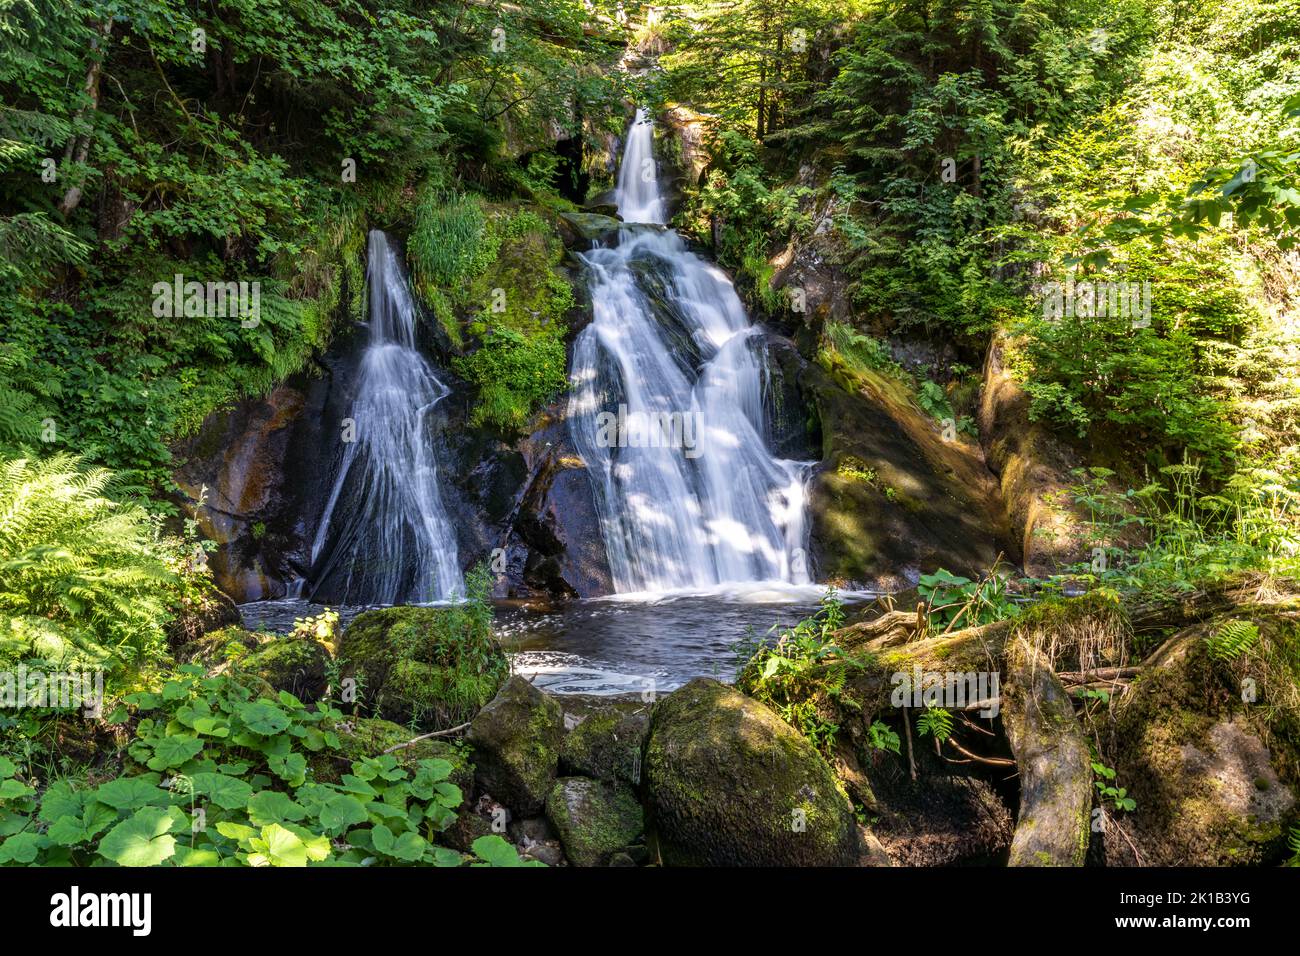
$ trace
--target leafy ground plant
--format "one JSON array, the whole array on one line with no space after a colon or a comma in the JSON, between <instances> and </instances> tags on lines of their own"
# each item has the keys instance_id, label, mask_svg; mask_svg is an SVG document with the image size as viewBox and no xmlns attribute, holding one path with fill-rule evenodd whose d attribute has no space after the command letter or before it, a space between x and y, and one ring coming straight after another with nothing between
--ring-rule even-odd
<instances>
[{"instance_id":1,"label":"leafy ground plant","mask_svg":"<svg viewBox=\"0 0 1300 956\"><path fill-rule=\"evenodd\" d=\"M30 783L16 779L14 763L0 759L0 863L36 865L211 866L410 865L460 866L470 858L433 841L454 819L464 795L450 779L454 764L438 757L405 764L392 754L356 759L336 783L314 780L313 764L342 750L336 727L344 715L327 704L310 709L285 691L272 699L258 698L230 676L206 678L198 666L184 666L159 691L131 695L126 701L139 717L126 774L96 786L57 780L40 795ZM473 848L476 865L522 865L512 847L498 839L478 841ZM112 716L120 721L128 717L126 705Z\"/></svg>"}]
</instances>

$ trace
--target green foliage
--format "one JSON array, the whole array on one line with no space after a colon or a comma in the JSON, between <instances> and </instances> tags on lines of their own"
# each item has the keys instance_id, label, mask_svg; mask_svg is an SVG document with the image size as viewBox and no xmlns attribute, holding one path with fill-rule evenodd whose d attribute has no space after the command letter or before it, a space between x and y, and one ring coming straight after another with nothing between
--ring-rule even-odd
<instances>
[{"instance_id":1,"label":"green foliage","mask_svg":"<svg viewBox=\"0 0 1300 956\"><path fill-rule=\"evenodd\" d=\"M0 14L0 326L0 448L33 443L42 420L55 422L54 445L125 473L142 488L170 485L170 442L194 431L207 414L246 396L264 394L326 347L338 318L358 319L364 295L364 242L368 225L405 219L406 189L424 183L413 221L412 251L418 290L459 348L454 296L474 243L477 206L465 197L464 183L510 187L515 173L502 142L544 141L557 129L618 106L612 83L590 68L603 51L582 45L586 12L577 0L546 0L501 10L440 0L309 0L271 9L261 0L233 0L214 9L173 0L142 0L129 11L108 0L21 1L0 9ZM197 281L256 281L262 284L262 322L254 329L214 316L159 319L151 315L152 285L178 274ZM506 32L508 51L493 51L490 40L497 26ZM191 47L201 29L207 48Z\"/></svg>"},{"instance_id":2,"label":"green foliage","mask_svg":"<svg viewBox=\"0 0 1300 956\"><path fill-rule=\"evenodd\" d=\"M879 339L861 332L846 323L830 321L825 324L826 335L834 349L845 359L849 366L860 374L869 371L880 371L901 379L910 380L910 376L900 364L895 361L887 343Z\"/></svg>"},{"instance_id":3,"label":"green foliage","mask_svg":"<svg viewBox=\"0 0 1300 956\"><path fill-rule=\"evenodd\" d=\"M483 247L490 250L461 300L477 309L469 324L469 331L480 337L480 346L468 355L455 359L454 368L479 389L471 420L474 425L488 425L509 433L523 430L533 413L566 385L565 316L574 303L572 286L558 268L565 251L545 221L531 209L516 209L492 218Z\"/></svg>"},{"instance_id":4,"label":"green foliage","mask_svg":"<svg viewBox=\"0 0 1300 956\"><path fill-rule=\"evenodd\" d=\"M407 255L411 263L413 286L423 301L437 311L443 290L450 290L453 297L468 282L484 270L496 250L496 244L488 241L486 217L478 200L462 194L448 195L439 189L426 186L416 207L414 221L407 247ZM459 345L459 325L454 322L443 325L454 333L453 340Z\"/></svg>"},{"instance_id":5,"label":"green foliage","mask_svg":"<svg viewBox=\"0 0 1300 956\"><path fill-rule=\"evenodd\" d=\"M931 736L937 741L942 742L948 739L952 734L953 720L952 714L943 707L929 706L917 717L917 729L919 734L923 736Z\"/></svg>"},{"instance_id":6,"label":"green foliage","mask_svg":"<svg viewBox=\"0 0 1300 956\"><path fill-rule=\"evenodd\" d=\"M471 418L474 425L489 424L508 432L524 430L533 410L566 385L565 367L566 355L562 339L552 334L539 334L533 338L511 328L501 327L490 331L477 351L455 363L456 370L480 388Z\"/></svg>"},{"instance_id":7,"label":"green foliage","mask_svg":"<svg viewBox=\"0 0 1300 956\"><path fill-rule=\"evenodd\" d=\"M834 643L833 634L844 622L843 608L832 587L828 589L817 612L780 634L775 643L745 649L753 651L737 675L736 686L745 693L770 707L825 754L829 754L839 727L828 715L835 712L828 703L854 704L844 690L849 673L862 669L864 662L846 653ZM888 736L880 735L877 739L887 744Z\"/></svg>"},{"instance_id":8,"label":"green foliage","mask_svg":"<svg viewBox=\"0 0 1300 956\"><path fill-rule=\"evenodd\" d=\"M1127 593L1160 590L1187 591L1237 570L1257 569L1279 574L1295 574L1300 553L1300 491L1280 473L1260 468L1241 469L1214 494L1202 493L1202 472L1196 464L1168 465L1142 487L1120 491L1111 486L1114 473L1102 468L1074 472L1079 483L1070 489L1071 498L1084 511L1092 542L1106 555L1105 567L1099 570L1092 565L1074 570ZM1119 545L1136 537L1137 545Z\"/></svg>"},{"instance_id":9,"label":"green foliage","mask_svg":"<svg viewBox=\"0 0 1300 956\"><path fill-rule=\"evenodd\" d=\"M408 766L391 754L355 759L338 783L315 782L311 767L342 749L334 727L343 715L326 704L312 710L284 691L273 699L259 699L230 676L206 677L198 666L183 666L156 692L132 694L126 700L140 715L128 753L140 770L94 786L56 780L37 800L35 789L14 778L15 764L0 757L0 862L69 866L109 862L127 866L461 865L467 858L433 842L453 820L464 795L448 778L454 767L445 759L422 759ZM474 845L477 865L521 865L495 838Z\"/></svg>"},{"instance_id":10,"label":"green foliage","mask_svg":"<svg viewBox=\"0 0 1300 956\"><path fill-rule=\"evenodd\" d=\"M926 602L929 621L933 627L941 627L945 631L953 629L960 623L961 627L971 627L1013 617L1019 612L1019 607L1008 594L1006 580L995 571L977 582L939 568L935 573L921 575L917 586L919 594Z\"/></svg>"},{"instance_id":11,"label":"green foliage","mask_svg":"<svg viewBox=\"0 0 1300 956\"><path fill-rule=\"evenodd\" d=\"M162 657L165 649L164 626L169 617L169 603L180 595L182 565L179 542L162 538L157 524L139 504L116 502L106 496L113 490L113 475L105 469L86 468L69 455L56 455L48 459L0 461L0 661L39 659L52 669L103 669L110 672L141 669Z\"/></svg>"},{"instance_id":12,"label":"green foliage","mask_svg":"<svg viewBox=\"0 0 1300 956\"><path fill-rule=\"evenodd\" d=\"M899 735L886 724L881 721L877 720L867 727L870 746L876 749L899 754L901 741Z\"/></svg>"},{"instance_id":13,"label":"green foliage","mask_svg":"<svg viewBox=\"0 0 1300 956\"><path fill-rule=\"evenodd\" d=\"M1098 762L1093 762L1091 766L1095 774L1102 778L1094 783L1103 800L1109 800L1115 811L1130 812L1136 809L1136 801L1127 795L1126 788L1116 787L1113 782L1116 777L1116 773L1113 769Z\"/></svg>"},{"instance_id":14,"label":"green foliage","mask_svg":"<svg viewBox=\"0 0 1300 956\"><path fill-rule=\"evenodd\" d=\"M1225 663L1236 661L1259 641L1259 629L1253 622L1242 620L1229 620L1221 623L1214 632L1206 637L1205 641L1211 657L1217 661Z\"/></svg>"}]
</instances>

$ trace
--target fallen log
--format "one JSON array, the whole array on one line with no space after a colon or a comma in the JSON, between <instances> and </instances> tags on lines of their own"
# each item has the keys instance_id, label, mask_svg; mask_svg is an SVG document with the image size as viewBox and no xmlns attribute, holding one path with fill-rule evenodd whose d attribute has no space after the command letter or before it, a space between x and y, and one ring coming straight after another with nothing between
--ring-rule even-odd
<instances>
[{"instance_id":1,"label":"fallen log","mask_svg":"<svg viewBox=\"0 0 1300 956\"><path fill-rule=\"evenodd\" d=\"M1075 717L1073 703L1052 668L1046 655L1023 638L1018 638L1007 647L1006 664L1007 677L1003 693L1003 722L1020 774L1020 810L1008 861L1011 866L1082 866L1088 846L1093 777L1083 728Z\"/></svg>"}]
</instances>

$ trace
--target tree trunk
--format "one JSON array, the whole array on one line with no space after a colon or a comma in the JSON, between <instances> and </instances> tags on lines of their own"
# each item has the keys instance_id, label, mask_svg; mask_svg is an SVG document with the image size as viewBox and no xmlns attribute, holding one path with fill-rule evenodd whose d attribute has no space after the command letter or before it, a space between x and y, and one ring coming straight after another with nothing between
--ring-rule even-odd
<instances>
[{"instance_id":1,"label":"tree trunk","mask_svg":"<svg viewBox=\"0 0 1300 956\"><path fill-rule=\"evenodd\" d=\"M88 101L78 109L73 125L75 129L86 125L98 106L101 68L105 57L114 22L110 17L101 27L102 40L96 40L83 86L83 92ZM73 135L65 151L65 163L84 164L88 155L91 140L90 131ZM78 207L84 191L79 183L69 187L58 206L59 213L66 218Z\"/></svg>"}]
</instances>

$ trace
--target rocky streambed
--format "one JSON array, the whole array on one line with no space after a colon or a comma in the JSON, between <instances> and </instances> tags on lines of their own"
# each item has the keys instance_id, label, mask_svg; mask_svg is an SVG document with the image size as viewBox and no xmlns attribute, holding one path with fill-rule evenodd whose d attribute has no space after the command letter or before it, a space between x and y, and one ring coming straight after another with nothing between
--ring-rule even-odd
<instances>
[{"instance_id":1,"label":"rocky streambed","mask_svg":"<svg viewBox=\"0 0 1300 956\"><path fill-rule=\"evenodd\" d=\"M1300 788L1300 704L1294 695L1300 648L1300 594L1273 582L1243 577L1206 591L1125 604L1103 594L1045 602L1014 620L938 634L923 627L912 612L881 611L835 633L835 645L861 664L833 680L834 657L803 681L804 695L783 701L814 709L836 728L815 746L772 708L722 681L700 676L671 691L605 696L550 694L510 669L500 646L455 632L465 621L449 608L390 608L358 615L331 647L308 637L253 635L216 614L175 634L177 659L241 671L268 693L286 689L306 700L321 698L332 680L356 692L338 729L346 758L394 752L403 762L438 756L451 761L466 802L438 841L462 849L489 832L509 837L526 857L554 865L1110 865L1265 865L1283 860ZM943 741L919 733L919 709L896 707L896 674L990 670L1000 681L993 715L975 707L954 709L955 727ZM1254 640L1229 654L1215 638L1234 620L1253 627ZM324 762L312 771L326 778L347 770ZM879 746L881 727L898 734L896 747ZM1131 804L1122 804L1107 787L1122 787Z\"/></svg>"}]
</instances>

